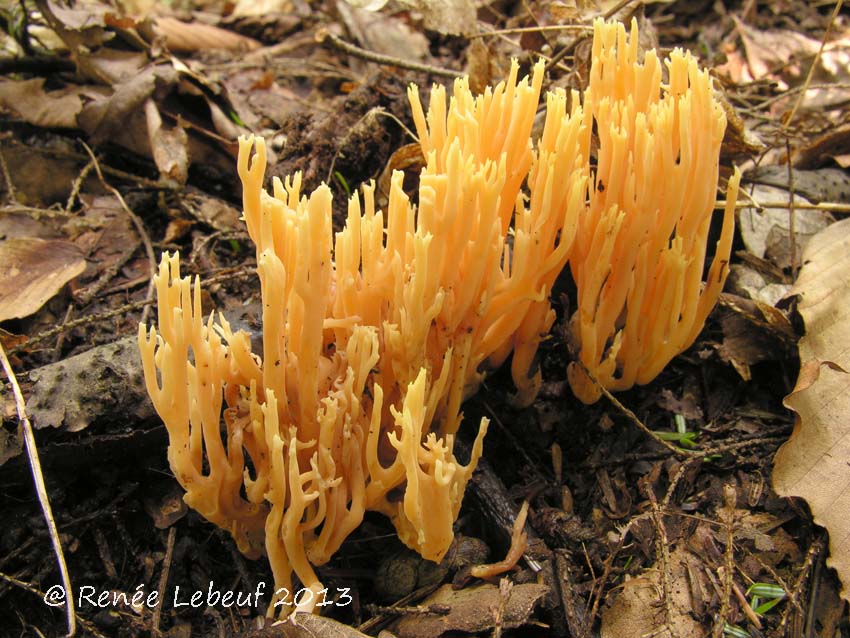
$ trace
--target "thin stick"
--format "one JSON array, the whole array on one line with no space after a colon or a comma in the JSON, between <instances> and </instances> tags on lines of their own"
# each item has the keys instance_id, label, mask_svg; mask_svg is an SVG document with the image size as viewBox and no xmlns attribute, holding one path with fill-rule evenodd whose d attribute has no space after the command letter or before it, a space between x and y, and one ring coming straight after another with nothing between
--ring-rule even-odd
<instances>
[{"instance_id":1,"label":"thin stick","mask_svg":"<svg viewBox=\"0 0 850 638\"><path fill-rule=\"evenodd\" d=\"M17 203L17 193L6 162L4 154L0 150L0 169L2 169L2 174L7 185L9 200Z\"/></svg>"},{"instance_id":2,"label":"thin stick","mask_svg":"<svg viewBox=\"0 0 850 638\"><path fill-rule=\"evenodd\" d=\"M587 25L545 25L547 26L524 27L509 28L486 31L480 33L467 36L467 39L472 40L474 39L500 35L511 35L527 33L554 31L562 32L565 31L592 31L594 27Z\"/></svg>"},{"instance_id":3,"label":"thin stick","mask_svg":"<svg viewBox=\"0 0 850 638\"><path fill-rule=\"evenodd\" d=\"M393 66L443 77L456 78L463 77L463 73L456 71L415 62L366 50L349 43L334 35L325 29L319 29L316 34L316 41L321 44L326 45L353 56L364 60L387 66Z\"/></svg>"},{"instance_id":4,"label":"thin stick","mask_svg":"<svg viewBox=\"0 0 850 638\"><path fill-rule=\"evenodd\" d=\"M166 547L166 552L163 563L163 567L158 584L158 591L161 595L159 601L154 610L152 624L152 635L157 636L163 635L160 629L161 612L164 605L163 596L167 586L172 560L176 536L176 528L172 525L169 530Z\"/></svg>"},{"instance_id":5,"label":"thin stick","mask_svg":"<svg viewBox=\"0 0 850 638\"><path fill-rule=\"evenodd\" d=\"M832 14L828 23L818 51L808 71L803 87L791 111L784 119L783 125L786 129L790 125L798 109L801 105L805 96L806 89L811 83L814 71L818 65L831 30L843 4L843 0L837 0Z\"/></svg>"},{"instance_id":6,"label":"thin stick","mask_svg":"<svg viewBox=\"0 0 850 638\"><path fill-rule=\"evenodd\" d=\"M26 342L9 349L9 354L16 354L61 332L107 319L117 316L123 316L130 312L151 305L151 300L141 300L126 304L112 310L72 320L61 326L56 326L34 336ZM205 279L205 284L213 284L239 278L250 278L256 275L255 270L239 270L225 269L226 271Z\"/></svg>"},{"instance_id":7,"label":"thin stick","mask_svg":"<svg viewBox=\"0 0 850 638\"><path fill-rule=\"evenodd\" d=\"M603 18L607 20L609 19L633 1L631 0L622 0L616 4L603 14Z\"/></svg>"},{"instance_id":8,"label":"thin stick","mask_svg":"<svg viewBox=\"0 0 850 638\"><path fill-rule=\"evenodd\" d=\"M25 401L16 377L1 342L0 344L0 362L12 388L19 421L23 433L26 450L38 498L48 530L56 557L64 589L65 604L69 637L74 636L76 629L76 616L74 607L72 586L58 532L50 505L42 472L37 448L32 427L26 412Z\"/></svg>"},{"instance_id":9,"label":"thin stick","mask_svg":"<svg viewBox=\"0 0 850 638\"><path fill-rule=\"evenodd\" d=\"M90 147L83 142L81 142L83 146L93 162L94 167L103 186L113 193L130 219L140 237L145 248L149 263L149 283L146 298L147 303L144 307L141 319L141 323L147 323L148 316L151 308L150 302L152 301L154 289L154 277L156 270L156 260L151 241L149 236L141 221L138 217L128 206L119 191L112 186L105 180L98 161Z\"/></svg>"},{"instance_id":10,"label":"thin stick","mask_svg":"<svg viewBox=\"0 0 850 638\"><path fill-rule=\"evenodd\" d=\"M796 279L797 269L796 230L796 212L794 171L791 159L791 146L789 137L786 136L785 144L788 180L789 210L788 208L789 220L790 263L792 280Z\"/></svg>"},{"instance_id":11,"label":"thin stick","mask_svg":"<svg viewBox=\"0 0 850 638\"><path fill-rule=\"evenodd\" d=\"M828 212L843 213L850 213L850 204L831 202L809 203L795 201L793 208L796 210L819 210ZM792 205L788 202L758 202L754 200L748 202L743 202L739 201L735 206L736 209L753 208L758 210L765 209L790 209ZM726 200L718 200L715 205L715 209L724 209L726 205Z\"/></svg>"},{"instance_id":12,"label":"thin stick","mask_svg":"<svg viewBox=\"0 0 850 638\"><path fill-rule=\"evenodd\" d=\"M74 181L72 185L72 190L68 198L64 211L65 213L70 215L73 207L81 189L83 183L88 175L94 167L94 163L90 160L80 172L78 176Z\"/></svg>"}]
</instances>

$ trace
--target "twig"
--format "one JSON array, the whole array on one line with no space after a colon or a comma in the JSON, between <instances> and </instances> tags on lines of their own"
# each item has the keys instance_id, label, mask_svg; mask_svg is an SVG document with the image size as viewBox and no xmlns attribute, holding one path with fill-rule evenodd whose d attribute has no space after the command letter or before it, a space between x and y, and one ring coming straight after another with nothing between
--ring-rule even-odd
<instances>
[{"instance_id":1,"label":"twig","mask_svg":"<svg viewBox=\"0 0 850 638\"><path fill-rule=\"evenodd\" d=\"M698 456L705 456L705 453L698 450L688 450L678 447L663 439L647 427L645 423L633 412L625 406L606 388L600 386L603 396L610 401L612 405L634 424L654 441L660 445L662 445L678 456L683 456L687 458Z\"/></svg>"},{"instance_id":2,"label":"twig","mask_svg":"<svg viewBox=\"0 0 850 638\"><path fill-rule=\"evenodd\" d=\"M564 550L556 550L555 555L556 578L555 583L570 634L578 638L587 638L589 634L587 625L584 616L580 617L576 605L572 574Z\"/></svg>"},{"instance_id":3,"label":"twig","mask_svg":"<svg viewBox=\"0 0 850 638\"><path fill-rule=\"evenodd\" d=\"M379 611L378 615L374 616L362 623L356 628L359 632L364 633L368 632L374 627L386 621L388 615L395 615L394 610L399 608L404 609L411 602L415 600L422 600L431 594L439 588L440 583L421 587L406 595L388 607L374 607ZM441 615L445 614L440 607L433 605L423 609L423 613L436 613Z\"/></svg>"},{"instance_id":4,"label":"twig","mask_svg":"<svg viewBox=\"0 0 850 638\"><path fill-rule=\"evenodd\" d=\"M501 578L499 585L499 602L494 615L494 627L492 633L493 638L501 638L503 629L504 618L508 603L510 599L513 586L513 584L508 578Z\"/></svg>"},{"instance_id":5,"label":"twig","mask_svg":"<svg viewBox=\"0 0 850 638\"><path fill-rule=\"evenodd\" d=\"M832 14L828 23L818 51L810 66L801 91L792 109L787 116L783 118L783 128L787 128L793 120L799 107L801 106L805 96L807 88L811 83L814 72L819 63L828 38L833 25L838 15L843 4L843 0L837 0Z\"/></svg>"},{"instance_id":6,"label":"twig","mask_svg":"<svg viewBox=\"0 0 850 638\"><path fill-rule=\"evenodd\" d=\"M727 483L723 488L725 504L721 513L722 524L726 533L726 547L724 553L724 565L718 568L718 572L722 579L722 586L721 605L713 631L714 638L718 638L722 636L724 628L729 616L731 596L733 592L734 555L735 510L736 504L734 487Z\"/></svg>"},{"instance_id":7,"label":"twig","mask_svg":"<svg viewBox=\"0 0 850 638\"><path fill-rule=\"evenodd\" d=\"M619 411L641 430L650 437L664 447L678 455L689 456L695 456L695 453L679 448L658 436L643 423L636 414L624 405L617 399L601 384L584 364L579 357L573 357L574 361L595 385L599 388L601 392L614 406Z\"/></svg>"},{"instance_id":8,"label":"twig","mask_svg":"<svg viewBox=\"0 0 850 638\"><path fill-rule=\"evenodd\" d=\"M73 591L58 532L47 493L32 426L27 415L24 398L16 377L1 342L0 344L0 362L12 388L18 417L22 430L28 459L32 473L38 498L56 556L63 585L68 629L68 637L74 636L76 629L76 617L73 599Z\"/></svg>"},{"instance_id":9,"label":"twig","mask_svg":"<svg viewBox=\"0 0 850 638\"><path fill-rule=\"evenodd\" d=\"M620 1L603 14L603 19L608 20L609 19L634 0L620 0Z\"/></svg>"},{"instance_id":10,"label":"twig","mask_svg":"<svg viewBox=\"0 0 850 638\"><path fill-rule=\"evenodd\" d=\"M387 606L372 604L367 604L363 606L370 614L390 616L401 616L413 614L446 616L451 612L451 608L447 605L441 604L432 604L428 606Z\"/></svg>"},{"instance_id":11,"label":"twig","mask_svg":"<svg viewBox=\"0 0 850 638\"><path fill-rule=\"evenodd\" d=\"M366 50L345 41L324 29L319 29L316 34L316 42L334 48L349 55L371 62L387 66L393 66L430 74L441 77L458 78L464 76L461 72L410 61L395 57Z\"/></svg>"},{"instance_id":12,"label":"twig","mask_svg":"<svg viewBox=\"0 0 850 638\"><path fill-rule=\"evenodd\" d=\"M780 93L764 100L755 105L754 108L765 109L773 104L777 102L808 90L831 89L831 90L840 89L845 90L850 88L850 83L837 83L833 84L814 84L803 86L794 87ZM836 103L834 108L838 108L840 105Z\"/></svg>"},{"instance_id":13,"label":"twig","mask_svg":"<svg viewBox=\"0 0 850 638\"><path fill-rule=\"evenodd\" d=\"M786 136L785 141L786 159L787 165L789 205L788 211L789 217L789 230L790 254L789 258L790 262L792 280L796 279L797 267L796 232L796 218L795 185L793 164L791 160L791 149L790 138Z\"/></svg>"},{"instance_id":14,"label":"twig","mask_svg":"<svg viewBox=\"0 0 850 638\"><path fill-rule=\"evenodd\" d=\"M2 169L3 176L7 186L9 198L12 202L17 202L17 193L8 168L3 152L0 150L0 169Z\"/></svg>"},{"instance_id":15,"label":"twig","mask_svg":"<svg viewBox=\"0 0 850 638\"><path fill-rule=\"evenodd\" d=\"M651 485L647 482L645 486L645 491L651 506L651 513L655 528L655 534L656 558L659 565L661 586L661 602L664 608L664 626L669 632L671 636L675 634L672 624L674 615L672 604L672 588L670 580L670 564L669 543L662 513ZM673 492L669 489L668 495Z\"/></svg>"},{"instance_id":16,"label":"twig","mask_svg":"<svg viewBox=\"0 0 850 638\"><path fill-rule=\"evenodd\" d=\"M765 437L752 435L739 441L721 444L702 450L701 454L708 456L751 446L766 444L773 444L778 445L786 441L791 430L790 425L785 432L769 437ZM645 452L639 453L626 454L621 457L596 461L584 461L577 468L593 470L603 467L624 465L631 462L660 460L666 458L666 454L659 452Z\"/></svg>"},{"instance_id":17,"label":"twig","mask_svg":"<svg viewBox=\"0 0 850 638\"><path fill-rule=\"evenodd\" d=\"M820 535L809 547L806 557L793 586L789 600L789 604L783 612L779 627L780 632L783 632L788 622L789 616L793 610L802 615L803 611L800 601L800 594L816 560L819 560L820 556L825 544L823 535Z\"/></svg>"},{"instance_id":18,"label":"twig","mask_svg":"<svg viewBox=\"0 0 850 638\"><path fill-rule=\"evenodd\" d=\"M677 447L670 442L663 439L645 425L636 414L624 405L606 388L601 384L579 358L575 356L574 361L588 377L600 390L603 396L605 396L613 406L631 421L636 426L655 441L675 454L679 456L688 457L703 456L705 452L687 450Z\"/></svg>"},{"instance_id":19,"label":"twig","mask_svg":"<svg viewBox=\"0 0 850 638\"><path fill-rule=\"evenodd\" d=\"M58 327L62 328L58 334L54 347L54 351L52 356L52 360L55 364L61 357L61 350L64 340L66 332L64 326L70 321L73 314L74 307L74 303L69 303L62 321Z\"/></svg>"},{"instance_id":20,"label":"twig","mask_svg":"<svg viewBox=\"0 0 850 638\"><path fill-rule=\"evenodd\" d=\"M418 143L419 139L417 135L396 116L392 113L387 111L382 107L378 107L374 111L375 115L379 115L387 118L396 123L414 142Z\"/></svg>"},{"instance_id":21,"label":"twig","mask_svg":"<svg viewBox=\"0 0 850 638\"><path fill-rule=\"evenodd\" d=\"M109 544L103 531L100 527L95 527L94 532L94 539L106 574L109 579L114 580L118 580L118 572L115 566Z\"/></svg>"},{"instance_id":22,"label":"twig","mask_svg":"<svg viewBox=\"0 0 850 638\"><path fill-rule=\"evenodd\" d=\"M154 277L156 270L156 260L151 241L149 236L141 221L138 217L127 205L120 192L108 183L104 177L99 164L94 154L89 146L85 142L81 142L86 151L94 164L94 167L103 186L115 196L130 219L140 237L145 248L149 263L149 282L145 305L142 313L141 322L146 324L151 307L150 303L153 299L154 285Z\"/></svg>"},{"instance_id":23,"label":"twig","mask_svg":"<svg viewBox=\"0 0 850 638\"><path fill-rule=\"evenodd\" d=\"M550 25L530 27L521 27L491 30L467 36L467 39L472 40L474 39L500 35L514 35L528 33L555 31L559 32L576 30L589 32L594 29L591 25Z\"/></svg>"},{"instance_id":24,"label":"twig","mask_svg":"<svg viewBox=\"0 0 850 638\"><path fill-rule=\"evenodd\" d=\"M24 343L9 349L9 354L16 354L40 342L51 338L60 332L118 316L123 316L130 312L151 305L151 300L140 300L122 306L113 310L73 320L63 325L54 327L36 335ZM255 276L254 270L235 270L228 269L204 280L205 284L212 284L238 278L246 278Z\"/></svg>"},{"instance_id":25,"label":"twig","mask_svg":"<svg viewBox=\"0 0 850 638\"><path fill-rule=\"evenodd\" d=\"M96 297L105 292L106 287L118 274L123 267L128 263L139 246L139 242L134 242L132 245L128 246L118 258L101 273L97 280L88 286L76 291L73 296L76 302L81 306L86 306ZM125 286L119 286L119 290L124 290ZM148 279L144 276L143 280L146 284Z\"/></svg>"},{"instance_id":26,"label":"twig","mask_svg":"<svg viewBox=\"0 0 850 638\"><path fill-rule=\"evenodd\" d=\"M56 326L36 335L25 342L10 349L9 354L16 354L31 347L36 344L51 338L59 333L102 320L108 319L117 316L123 316L132 311L143 307L148 303L146 300L127 304L113 310L98 314L79 318L60 325Z\"/></svg>"},{"instance_id":27,"label":"twig","mask_svg":"<svg viewBox=\"0 0 850 638\"><path fill-rule=\"evenodd\" d=\"M38 589L35 585L4 573L0 571L0 579L16 587L30 592L43 599L45 595L45 593Z\"/></svg>"},{"instance_id":28,"label":"twig","mask_svg":"<svg viewBox=\"0 0 850 638\"><path fill-rule=\"evenodd\" d=\"M692 463L699 459L693 458L681 463L677 471L671 480L661 504L661 508L666 511L668 509L674 493L678 485L685 473Z\"/></svg>"},{"instance_id":29,"label":"twig","mask_svg":"<svg viewBox=\"0 0 850 638\"><path fill-rule=\"evenodd\" d=\"M527 468L533 472L538 480L544 483L549 483L550 479L545 476L538 466L538 463L533 460L528 453L525 447L517 438L511 430L505 426L496 412L485 399L481 399L481 403L493 421L499 428L508 441L512 448L520 454L525 462Z\"/></svg>"},{"instance_id":30,"label":"twig","mask_svg":"<svg viewBox=\"0 0 850 638\"><path fill-rule=\"evenodd\" d=\"M164 180L153 180L105 165L101 167L102 173L123 181L131 182L141 187L152 190L161 191L176 191L175 184ZM84 154L51 148L35 146L29 146L25 148L29 151L52 157L63 159L68 159L87 163L90 159ZM9 144L19 148L24 148L24 145L14 140Z\"/></svg>"},{"instance_id":31,"label":"twig","mask_svg":"<svg viewBox=\"0 0 850 638\"><path fill-rule=\"evenodd\" d=\"M732 588L739 605L742 611L747 618L748 622L757 629L761 630L763 627L760 619L757 613L755 612L747 599L745 594L738 583L733 581L732 584Z\"/></svg>"},{"instance_id":32,"label":"twig","mask_svg":"<svg viewBox=\"0 0 850 638\"><path fill-rule=\"evenodd\" d=\"M166 553L163 562L163 567L158 584L157 591L164 595L167 586L172 560L176 536L176 528L172 525L169 530L166 547ZM163 635L159 628L161 617L162 608L164 604L162 595L154 610L152 622L152 635L157 636Z\"/></svg>"},{"instance_id":33,"label":"twig","mask_svg":"<svg viewBox=\"0 0 850 638\"><path fill-rule=\"evenodd\" d=\"M809 599L805 616L805 636L814 636L814 624L818 616L814 608L818 601L818 591L821 579L823 563L819 556L822 545L819 544L817 552L818 558L814 565L809 595Z\"/></svg>"},{"instance_id":34,"label":"twig","mask_svg":"<svg viewBox=\"0 0 850 638\"><path fill-rule=\"evenodd\" d=\"M834 202L823 202L817 203L799 202L795 202L793 207L798 210L820 210L828 212L845 213L850 213L850 204ZM750 202L738 202L735 207L737 209L754 208L758 210L765 209L790 209L792 205L787 202L757 202L754 200ZM726 205L726 200L718 200L715 205L715 209L724 209Z\"/></svg>"},{"instance_id":35,"label":"twig","mask_svg":"<svg viewBox=\"0 0 850 638\"><path fill-rule=\"evenodd\" d=\"M613 568L614 561L625 545L625 540L630 533L632 527L641 521L649 519L652 515L652 511L646 511L633 517L621 528L617 530L618 539L616 545L603 563L603 568L602 572L598 578L594 578L594 582L590 590L587 601L591 601L589 610L586 616L586 624L592 627L597 617L602 599L603 591L604 587ZM592 570L592 565L588 558L588 563L591 567L591 574L593 577Z\"/></svg>"},{"instance_id":36,"label":"twig","mask_svg":"<svg viewBox=\"0 0 850 638\"><path fill-rule=\"evenodd\" d=\"M752 438L734 442L717 445L700 451L700 455L710 456L751 446L756 445L775 443L781 443L787 440L787 435L780 435L782 436Z\"/></svg>"},{"instance_id":37,"label":"twig","mask_svg":"<svg viewBox=\"0 0 850 638\"><path fill-rule=\"evenodd\" d=\"M83 183L88 175L94 167L94 162L90 161L83 167L78 176L74 181L72 185L72 190L67 201L64 212L70 215L75 202Z\"/></svg>"},{"instance_id":38,"label":"twig","mask_svg":"<svg viewBox=\"0 0 850 638\"><path fill-rule=\"evenodd\" d=\"M676 454L690 459L701 458L744 447L775 441L775 437L762 437L720 445L704 449L697 449L689 450L677 447L670 442L663 439L645 425L636 414L620 402L608 389L601 385L578 357L573 357L574 362L581 367L584 373L598 386L602 393L611 403L619 411L641 430L659 444Z\"/></svg>"}]
</instances>

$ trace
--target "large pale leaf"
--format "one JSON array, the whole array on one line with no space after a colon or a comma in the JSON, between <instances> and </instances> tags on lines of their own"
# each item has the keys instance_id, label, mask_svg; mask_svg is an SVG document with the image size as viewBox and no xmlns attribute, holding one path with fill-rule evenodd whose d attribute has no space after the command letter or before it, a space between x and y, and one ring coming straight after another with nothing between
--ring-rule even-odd
<instances>
[{"instance_id":1,"label":"large pale leaf","mask_svg":"<svg viewBox=\"0 0 850 638\"><path fill-rule=\"evenodd\" d=\"M794 432L776 455L773 476L774 490L782 496L796 496L806 500L817 523L828 529L830 540L830 566L836 569L842 582L842 598L850 601L850 463L850 352L850 218L832 225L812 238L804 252L804 264L791 294L799 295L799 311L805 322L806 334L799 343L801 370L794 392L786 398L785 404L797 413Z\"/></svg>"}]
</instances>

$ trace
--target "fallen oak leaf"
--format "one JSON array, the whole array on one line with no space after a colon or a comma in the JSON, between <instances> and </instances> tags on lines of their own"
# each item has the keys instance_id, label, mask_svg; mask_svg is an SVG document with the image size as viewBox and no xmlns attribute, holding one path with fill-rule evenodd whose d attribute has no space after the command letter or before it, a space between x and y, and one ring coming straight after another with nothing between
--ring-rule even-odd
<instances>
[{"instance_id":1,"label":"fallen oak leaf","mask_svg":"<svg viewBox=\"0 0 850 638\"><path fill-rule=\"evenodd\" d=\"M830 555L827 564L836 570L842 583L841 597L850 601L850 468L847 463L850 453L850 373L850 316L850 261L845 258L850 248L850 219L832 225L812 238L804 253L804 264L791 294L799 295L798 309L806 325L806 334L799 342L801 369L795 389L785 400L785 405L798 413L791 438L780 449L774 461L773 480L774 490L781 496L803 498L809 505L815 522L828 529L830 537Z\"/></svg>"}]
</instances>

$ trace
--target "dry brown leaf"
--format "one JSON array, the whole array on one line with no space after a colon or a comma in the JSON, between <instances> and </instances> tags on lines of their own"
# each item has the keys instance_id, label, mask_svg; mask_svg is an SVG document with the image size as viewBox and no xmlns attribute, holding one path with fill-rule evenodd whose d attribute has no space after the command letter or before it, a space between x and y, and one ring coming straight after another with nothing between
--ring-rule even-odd
<instances>
[{"instance_id":1,"label":"dry brown leaf","mask_svg":"<svg viewBox=\"0 0 850 638\"><path fill-rule=\"evenodd\" d=\"M154 526L158 529L167 529L186 515L188 511L188 507L182 497L182 491L175 485L164 496L158 497L151 496L144 498L143 503L145 510L153 520Z\"/></svg>"},{"instance_id":2,"label":"dry brown leaf","mask_svg":"<svg viewBox=\"0 0 850 638\"><path fill-rule=\"evenodd\" d=\"M180 200L181 207L200 222L207 224L218 231L227 232L239 230L244 230L244 225L240 220L241 212L222 199L214 198L199 190L188 187Z\"/></svg>"},{"instance_id":3,"label":"dry brown leaf","mask_svg":"<svg viewBox=\"0 0 850 638\"><path fill-rule=\"evenodd\" d=\"M185 184L188 178L189 159L187 150L188 138L186 132L180 125L174 126L164 125L158 108L154 100L150 98L145 103L144 110L151 150L154 161L162 177L166 177L175 181L180 184Z\"/></svg>"},{"instance_id":4,"label":"dry brown leaf","mask_svg":"<svg viewBox=\"0 0 850 638\"><path fill-rule=\"evenodd\" d=\"M691 638L700 638L707 635L707 626L694 617L695 602L693 598L695 589L711 590L707 583L692 582L691 578L700 578L702 574L701 561L684 548L678 547L668 555L667 571L670 618L665 618L666 614L661 577L661 566L657 564L645 571L643 575L625 582L611 605L602 612L601 638L637 638L650 635L666 638L674 636L687 636Z\"/></svg>"},{"instance_id":5,"label":"dry brown leaf","mask_svg":"<svg viewBox=\"0 0 850 638\"><path fill-rule=\"evenodd\" d=\"M102 91L106 91L106 87L112 87L128 81L140 74L148 66L150 61L147 54L142 51L130 51L108 48L102 48L92 53L82 54L77 57L77 66L82 77L89 79L103 86L97 86ZM86 87L91 93L95 87L90 85ZM109 96L112 92L103 92L102 96ZM96 100L100 95L93 96Z\"/></svg>"},{"instance_id":6,"label":"dry brown leaf","mask_svg":"<svg viewBox=\"0 0 850 638\"><path fill-rule=\"evenodd\" d=\"M747 79L752 80L769 78L777 80L783 90L800 82L808 69L808 63L821 47L819 41L792 30L760 30L749 26L733 15L737 30L743 41L749 73Z\"/></svg>"},{"instance_id":7,"label":"dry brown leaf","mask_svg":"<svg viewBox=\"0 0 850 638\"><path fill-rule=\"evenodd\" d=\"M832 225L811 239L804 253L804 264L792 292L799 296L798 308L806 327L806 334L799 343L801 370L795 390L785 400L785 405L797 413L794 431L775 457L773 476L774 489L780 496L804 498L809 505L815 521L827 529L830 537L830 566L836 569L843 585L841 596L850 601L850 464L850 383L850 323L850 218Z\"/></svg>"},{"instance_id":8,"label":"dry brown leaf","mask_svg":"<svg viewBox=\"0 0 850 638\"><path fill-rule=\"evenodd\" d=\"M475 587L471 587L455 591L450 584L443 586L420 604L426 608L431 605L438 605L449 609L446 615L423 614L406 616L398 621L393 627L393 632L400 638L435 638L454 632L475 633L489 631L494 627L495 614L502 603L500 589L493 585L486 584ZM501 626L505 629L518 627L526 623L535 606L549 590L545 585L528 583L513 586L505 603Z\"/></svg>"},{"instance_id":9,"label":"dry brown leaf","mask_svg":"<svg viewBox=\"0 0 850 638\"><path fill-rule=\"evenodd\" d=\"M120 202L113 194L99 195L82 194L80 197L81 211L65 225L65 233L87 256L92 266L80 281L81 286L74 291L75 301L85 304L106 287L125 282L123 274L128 261L140 243L137 233Z\"/></svg>"},{"instance_id":10,"label":"dry brown leaf","mask_svg":"<svg viewBox=\"0 0 850 638\"><path fill-rule=\"evenodd\" d=\"M338 8L341 19L348 31L364 48L377 53L396 56L409 61L421 62L429 57L429 41L423 34L407 25L403 20L376 12L357 8L346 3L339 3Z\"/></svg>"},{"instance_id":11,"label":"dry brown leaf","mask_svg":"<svg viewBox=\"0 0 850 638\"><path fill-rule=\"evenodd\" d=\"M787 317L778 309L757 299L748 299L724 292L721 298L722 304L729 311L722 316L723 342L716 348L721 359L732 364L741 377L748 382L751 378L750 366L760 362L775 360L785 357L796 342L796 335Z\"/></svg>"},{"instance_id":12,"label":"dry brown leaf","mask_svg":"<svg viewBox=\"0 0 850 638\"><path fill-rule=\"evenodd\" d=\"M19 203L43 207L59 202L64 206L85 162L70 155L77 150L69 136L55 136L46 144L27 144L8 138L0 140L0 144ZM64 237L64 233L58 230L54 219L41 215L37 218L24 210L19 213L6 209L0 217L0 237L39 237L44 239ZM86 187L92 184L90 176Z\"/></svg>"},{"instance_id":13,"label":"dry brown leaf","mask_svg":"<svg viewBox=\"0 0 850 638\"><path fill-rule=\"evenodd\" d=\"M94 49L113 38L115 34L109 31L104 18L107 13L114 13L114 9L107 5L96 2L89 2L83 7L68 7L58 2L53 2L46 0L37 3L39 9L49 25L57 34L68 49L74 52L86 49Z\"/></svg>"},{"instance_id":14,"label":"dry brown leaf","mask_svg":"<svg viewBox=\"0 0 850 638\"><path fill-rule=\"evenodd\" d=\"M219 27L198 22L185 22L169 16L159 16L154 19L156 31L165 38L166 45L170 51L177 53L190 53L204 50L215 49L237 51L248 51L255 50L261 47L260 43L253 39Z\"/></svg>"},{"instance_id":15,"label":"dry brown leaf","mask_svg":"<svg viewBox=\"0 0 850 638\"><path fill-rule=\"evenodd\" d=\"M421 13L425 27L446 34L465 34L473 32L477 28L475 4L469 0L399 0L399 4L408 9ZM387 4L387 0L346 0L352 7L369 11L378 11Z\"/></svg>"},{"instance_id":16,"label":"dry brown leaf","mask_svg":"<svg viewBox=\"0 0 850 638\"><path fill-rule=\"evenodd\" d=\"M417 143L411 143L403 146L395 150L390 157L380 175L377 182L377 190L379 201L384 206L388 200L391 184L392 175L394 171L408 171L415 172L425 167L425 159L422 153L421 146Z\"/></svg>"},{"instance_id":17,"label":"dry brown leaf","mask_svg":"<svg viewBox=\"0 0 850 638\"><path fill-rule=\"evenodd\" d=\"M95 144L107 140L114 141L114 137L120 132L126 130L129 116L138 110L154 92L157 86L170 86L176 82L177 76L173 66L165 64L149 66L137 74L123 82L114 86L114 92L111 96L92 102L84 107L78 118L79 124Z\"/></svg>"},{"instance_id":18,"label":"dry brown leaf","mask_svg":"<svg viewBox=\"0 0 850 638\"><path fill-rule=\"evenodd\" d=\"M28 316L34 313L62 289L62 287L85 270L86 262L81 252L74 244L59 240L44 240L32 238L14 238L0 243L0 321Z\"/></svg>"},{"instance_id":19,"label":"dry brown leaf","mask_svg":"<svg viewBox=\"0 0 850 638\"><path fill-rule=\"evenodd\" d=\"M760 258L766 258L780 268L790 267L791 244L790 219L789 209L767 208L758 209L749 207L739 209L738 226L747 251ZM800 209L795 212L794 226L795 253L798 258L810 238L828 226L834 219L829 213L820 210ZM787 190L762 184L755 184L750 193L750 197L755 204L787 202L790 207L790 195ZM795 204L810 203L798 194L794 198Z\"/></svg>"},{"instance_id":20,"label":"dry brown leaf","mask_svg":"<svg viewBox=\"0 0 850 638\"><path fill-rule=\"evenodd\" d=\"M795 165L802 168L815 167L828 163L830 159L835 160L841 167L847 167L850 162L850 125L844 124L831 128L828 132L797 152L795 159ZM850 197L850 191L845 180L842 188L838 189L831 201L847 201ZM846 173L839 171L847 180Z\"/></svg>"},{"instance_id":21,"label":"dry brown leaf","mask_svg":"<svg viewBox=\"0 0 850 638\"><path fill-rule=\"evenodd\" d=\"M72 87L48 92L44 90L45 78L34 78L29 80L0 82L0 105L16 113L21 119L35 126L46 127L77 128L76 118L83 106L79 87Z\"/></svg>"},{"instance_id":22,"label":"dry brown leaf","mask_svg":"<svg viewBox=\"0 0 850 638\"><path fill-rule=\"evenodd\" d=\"M293 13L295 9L292 0L236 0L231 15L236 17L265 16L272 14L282 14Z\"/></svg>"}]
</instances>

